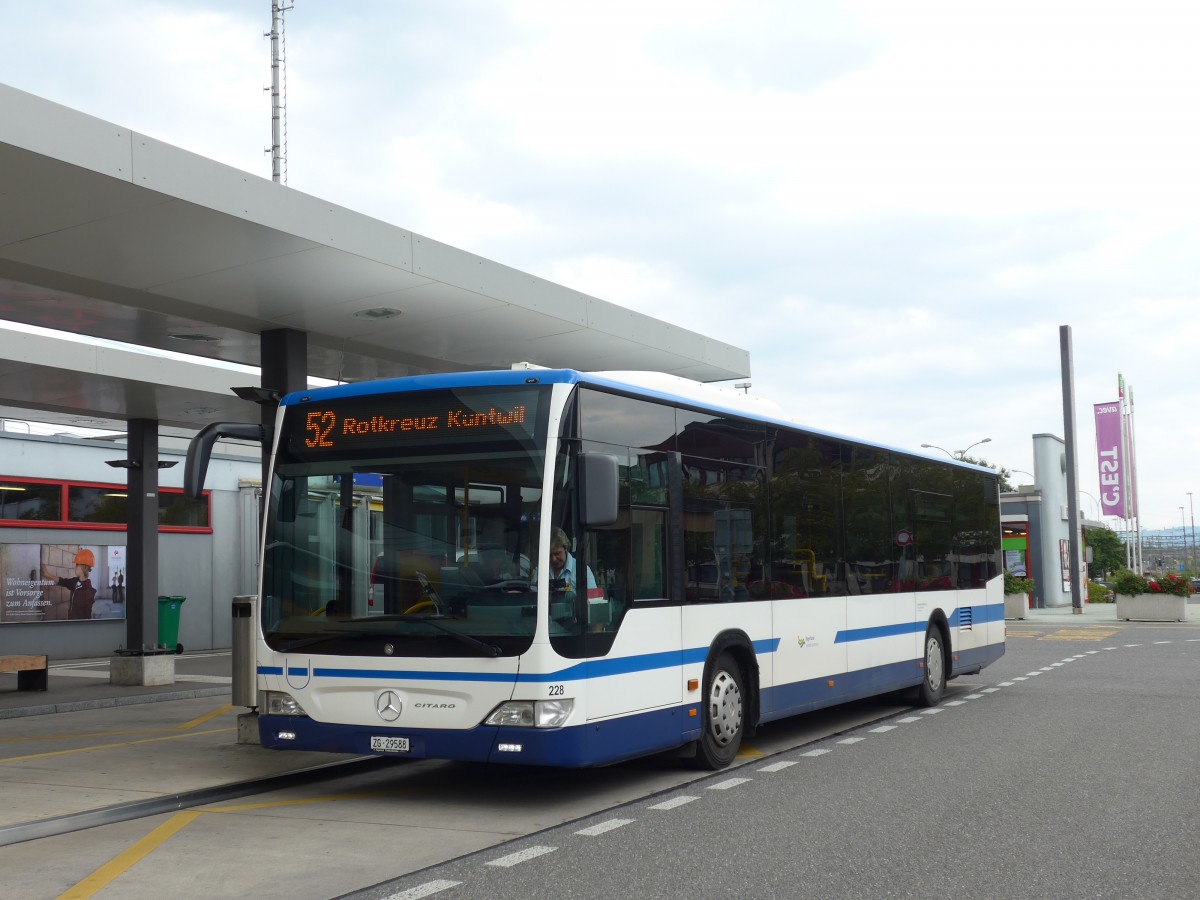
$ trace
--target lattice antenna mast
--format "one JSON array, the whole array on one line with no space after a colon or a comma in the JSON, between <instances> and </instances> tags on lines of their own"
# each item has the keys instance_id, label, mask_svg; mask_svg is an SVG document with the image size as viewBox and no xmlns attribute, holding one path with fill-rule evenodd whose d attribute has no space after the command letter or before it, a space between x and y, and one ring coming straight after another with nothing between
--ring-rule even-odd
<instances>
[{"instance_id":1,"label":"lattice antenna mast","mask_svg":"<svg viewBox=\"0 0 1200 900\"><path fill-rule=\"evenodd\" d=\"M277 183L287 184L286 78L286 25L285 12L294 8L294 3L288 7L272 1L272 22L271 31L265 34L271 41L271 56L272 86L263 90L270 90L272 97L272 143L270 148L264 151L272 155L272 180Z\"/></svg>"}]
</instances>

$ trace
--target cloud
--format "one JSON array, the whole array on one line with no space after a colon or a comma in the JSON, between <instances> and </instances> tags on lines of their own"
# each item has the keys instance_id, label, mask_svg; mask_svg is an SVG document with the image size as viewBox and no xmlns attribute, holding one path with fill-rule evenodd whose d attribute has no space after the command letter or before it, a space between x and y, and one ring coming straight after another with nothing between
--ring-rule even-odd
<instances>
[{"instance_id":1,"label":"cloud","mask_svg":"<svg viewBox=\"0 0 1200 900\"><path fill-rule=\"evenodd\" d=\"M975 0L873 0L634 2L393 3L369 0L354 5L301 3L287 14L289 182L292 187L751 350L754 388L815 426L912 449L929 442L958 450L987 435L989 460L1031 471L1032 433L1063 433L1058 328L1072 325L1082 486L1092 482L1090 404L1113 399L1118 370L1136 387L1144 514L1151 523L1171 525L1194 474L1188 367L1199 340L1198 212L1186 200L1200 189L1200 56L1194 53L1200 6L1161 0ZM233 0L94 2L70 9L0 0L0 27L17 36L0 62L0 80L269 178L268 12Z\"/></svg>"}]
</instances>

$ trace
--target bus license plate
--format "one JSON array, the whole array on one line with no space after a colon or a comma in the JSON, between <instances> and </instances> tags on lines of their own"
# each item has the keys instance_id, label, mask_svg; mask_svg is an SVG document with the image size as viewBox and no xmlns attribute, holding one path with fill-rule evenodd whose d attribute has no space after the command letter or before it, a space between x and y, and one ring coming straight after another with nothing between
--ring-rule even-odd
<instances>
[{"instance_id":1,"label":"bus license plate","mask_svg":"<svg viewBox=\"0 0 1200 900\"><path fill-rule=\"evenodd\" d=\"M391 753L406 753L410 751L410 740L406 737L376 736L371 736L370 741L370 748L372 752Z\"/></svg>"}]
</instances>

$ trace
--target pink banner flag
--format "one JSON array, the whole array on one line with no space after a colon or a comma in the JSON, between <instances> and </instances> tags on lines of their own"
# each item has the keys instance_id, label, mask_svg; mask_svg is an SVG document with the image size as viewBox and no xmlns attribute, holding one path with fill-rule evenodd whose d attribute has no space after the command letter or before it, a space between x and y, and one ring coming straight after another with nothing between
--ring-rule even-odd
<instances>
[{"instance_id":1,"label":"pink banner flag","mask_svg":"<svg viewBox=\"0 0 1200 900\"><path fill-rule=\"evenodd\" d=\"M1121 409L1119 401L1094 405L1101 507L1102 514L1126 518L1127 501L1125 488Z\"/></svg>"}]
</instances>

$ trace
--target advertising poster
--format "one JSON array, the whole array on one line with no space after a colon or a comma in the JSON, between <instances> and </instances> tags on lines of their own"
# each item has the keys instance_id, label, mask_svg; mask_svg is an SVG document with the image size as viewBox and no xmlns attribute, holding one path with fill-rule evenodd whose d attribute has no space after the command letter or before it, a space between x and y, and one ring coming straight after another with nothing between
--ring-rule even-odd
<instances>
[{"instance_id":1,"label":"advertising poster","mask_svg":"<svg viewBox=\"0 0 1200 900\"><path fill-rule=\"evenodd\" d=\"M0 544L0 624L86 620L125 619L125 568L126 550L125 546L63 544Z\"/></svg>"},{"instance_id":2,"label":"advertising poster","mask_svg":"<svg viewBox=\"0 0 1200 900\"><path fill-rule=\"evenodd\" d=\"M1123 435L1121 409L1118 402L1094 404L1101 508L1102 515L1127 517L1129 508L1125 492L1126 485Z\"/></svg>"},{"instance_id":3,"label":"advertising poster","mask_svg":"<svg viewBox=\"0 0 1200 900\"><path fill-rule=\"evenodd\" d=\"M1008 549L1004 551L1005 555L1005 569L1014 575L1022 578L1027 577L1027 571L1025 561L1025 555L1023 550Z\"/></svg>"}]
</instances>

